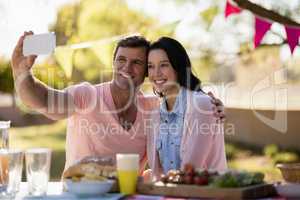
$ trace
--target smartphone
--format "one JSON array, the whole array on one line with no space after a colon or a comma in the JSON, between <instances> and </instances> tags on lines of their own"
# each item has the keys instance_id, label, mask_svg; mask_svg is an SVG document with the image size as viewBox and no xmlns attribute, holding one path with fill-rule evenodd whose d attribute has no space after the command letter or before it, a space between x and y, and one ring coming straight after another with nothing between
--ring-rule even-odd
<instances>
[{"instance_id":1,"label":"smartphone","mask_svg":"<svg viewBox=\"0 0 300 200\"><path fill-rule=\"evenodd\" d=\"M41 34L29 35L25 37L23 44L23 54L24 56L35 55L40 55L51 54L54 50L56 46L56 37L54 33L44 33L46 34Z\"/></svg>"}]
</instances>

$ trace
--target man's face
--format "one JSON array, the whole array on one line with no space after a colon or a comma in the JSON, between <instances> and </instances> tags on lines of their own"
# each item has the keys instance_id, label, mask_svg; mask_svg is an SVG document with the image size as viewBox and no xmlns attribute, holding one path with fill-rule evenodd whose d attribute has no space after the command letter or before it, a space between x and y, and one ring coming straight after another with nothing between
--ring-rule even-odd
<instances>
[{"instance_id":1,"label":"man's face","mask_svg":"<svg viewBox=\"0 0 300 200\"><path fill-rule=\"evenodd\" d=\"M143 82L145 77L146 69L146 60L147 56L146 53L146 49L143 47L119 47L116 54L113 65L114 65L114 79L120 88L125 89L129 89L133 86L135 88L140 86Z\"/></svg>"}]
</instances>

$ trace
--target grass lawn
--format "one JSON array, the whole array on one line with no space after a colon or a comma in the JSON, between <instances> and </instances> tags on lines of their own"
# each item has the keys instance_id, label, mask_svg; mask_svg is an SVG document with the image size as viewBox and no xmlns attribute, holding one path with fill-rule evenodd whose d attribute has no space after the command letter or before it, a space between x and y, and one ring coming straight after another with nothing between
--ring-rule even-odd
<instances>
[{"instance_id":1,"label":"grass lawn","mask_svg":"<svg viewBox=\"0 0 300 200\"><path fill-rule=\"evenodd\" d=\"M248 157L240 158L236 158L230 161L228 164L230 168L235 169L250 171L256 172L257 171L261 172L265 174L265 181L270 182L275 182L282 181L282 179L280 171L274 166L273 161L265 156L250 156Z\"/></svg>"},{"instance_id":2,"label":"grass lawn","mask_svg":"<svg viewBox=\"0 0 300 200\"><path fill-rule=\"evenodd\" d=\"M65 159L65 144L66 124L66 120L60 121L50 125L35 126L31 126L22 128L11 128L10 133L10 146L13 148L18 148L25 149L35 147L47 147L53 150L52 158L51 175L51 180L59 180L64 167ZM249 149L239 146L232 146L232 144L227 144L227 150L232 149L235 149L230 153L234 152L234 156L230 159L228 159L228 164L230 168L241 170L254 171L259 171L265 173L266 177L266 181L270 182L277 181L281 181L281 175L278 169L274 166L274 162L269 158L261 153L254 152Z\"/></svg>"}]
</instances>

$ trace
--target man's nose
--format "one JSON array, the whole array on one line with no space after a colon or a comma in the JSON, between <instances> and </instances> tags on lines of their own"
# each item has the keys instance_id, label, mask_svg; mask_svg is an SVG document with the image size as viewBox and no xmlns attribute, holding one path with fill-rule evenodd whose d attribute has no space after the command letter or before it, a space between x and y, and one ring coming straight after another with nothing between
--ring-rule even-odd
<instances>
[{"instance_id":1,"label":"man's nose","mask_svg":"<svg viewBox=\"0 0 300 200\"><path fill-rule=\"evenodd\" d=\"M130 72L132 67L132 62L130 61L125 61L127 62L123 65L122 69L127 72Z\"/></svg>"}]
</instances>

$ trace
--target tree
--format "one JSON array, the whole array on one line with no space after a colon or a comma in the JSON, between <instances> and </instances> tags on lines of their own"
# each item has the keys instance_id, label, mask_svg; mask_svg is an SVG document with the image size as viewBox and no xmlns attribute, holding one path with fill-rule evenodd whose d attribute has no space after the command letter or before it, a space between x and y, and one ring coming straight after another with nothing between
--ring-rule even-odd
<instances>
[{"instance_id":1,"label":"tree","mask_svg":"<svg viewBox=\"0 0 300 200\"><path fill-rule=\"evenodd\" d=\"M252 1L246 0L231 0L233 1L241 8L246 9L259 16L264 18L269 19L275 22L277 22L284 25L288 25L298 27L300 27L300 23L299 23L290 16L293 16L293 12L297 11L297 7L295 10L286 10L288 9L283 10L284 13L285 14L281 14L280 11L282 12L282 9L279 7L274 8L274 10L270 9L268 9L259 4L255 3L250 2ZM298 5L295 7L300 6L299 2Z\"/></svg>"},{"instance_id":2,"label":"tree","mask_svg":"<svg viewBox=\"0 0 300 200\"><path fill-rule=\"evenodd\" d=\"M1 92L10 93L12 94L14 91L14 83L13 79L12 72L9 60L5 59L4 57L0 57L0 90Z\"/></svg>"},{"instance_id":3,"label":"tree","mask_svg":"<svg viewBox=\"0 0 300 200\"><path fill-rule=\"evenodd\" d=\"M157 26L157 19L147 16L142 13L130 9L124 1L120 0L83 0L76 3L63 6L58 12L56 23L49 28L57 34L57 41L58 45L70 45L85 42L93 42L86 48L78 49L74 50L67 46L58 50L56 54L56 61L70 73L71 77L70 81L77 82L87 80L93 83L97 83L111 79L112 71L112 57L115 44L115 40L111 37L130 33L134 33L138 32L150 39L156 38L162 35L172 35L174 30L171 25L162 27Z\"/></svg>"},{"instance_id":4,"label":"tree","mask_svg":"<svg viewBox=\"0 0 300 200\"><path fill-rule=\"evenodd\" d=\"M191 22L192 26L184 27L186 30L190 30L199 34L194 34L189 37L185 36L185 46L188 47L189 52L192 56L193 65L195 73L205 81L211 80L210 76L221 68L232 71L232 67L226 67L235 65L233 60L238 60L245 54L252 54L254 49L253 46L253 32L254 14L260 17L287 25L298 26L299 22L299 14L300 2L297 3L289 1L279 0L268 1L260 0L253 1L247 0L229 0L246 11L239 15L232 16L225 21L224 16L224 9L226 0L209 0L204 3L200 0L177 0L178 6L184 6L184 4L192 4L196 7L199 7L199 18L195 18L193 22ZM269 52L269 46L280 48L287 42L283 31L283 34L280 29L277 23L266 35L262 44L259 48Z\"/></svg>"}]
</instances>

